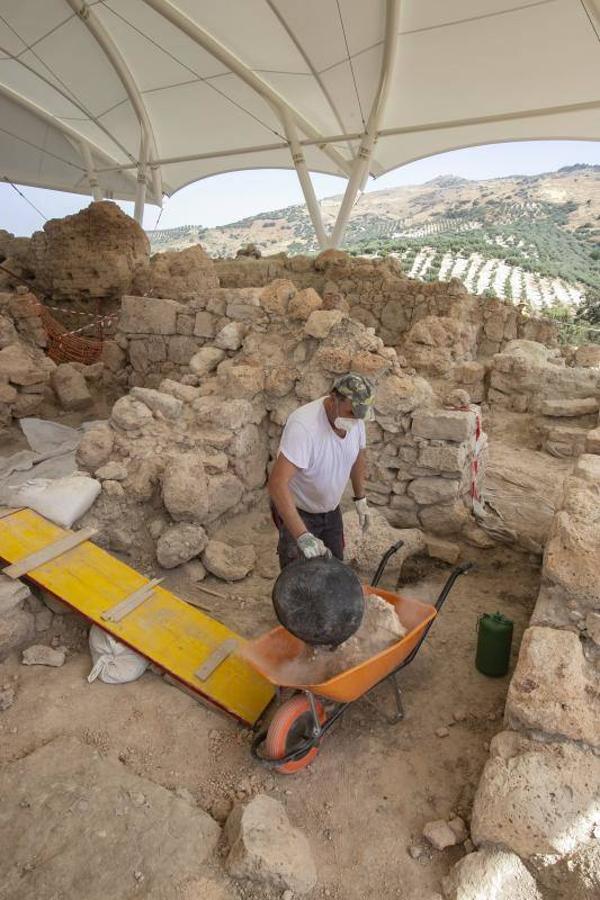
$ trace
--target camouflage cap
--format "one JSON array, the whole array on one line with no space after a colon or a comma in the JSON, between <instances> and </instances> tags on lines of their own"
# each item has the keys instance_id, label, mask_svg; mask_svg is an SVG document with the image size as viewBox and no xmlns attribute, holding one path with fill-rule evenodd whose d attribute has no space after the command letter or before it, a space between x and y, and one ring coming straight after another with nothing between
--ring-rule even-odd
<instances>
[{"instance_id":1,"label":"camouflage cap","mask_svg":"<svg viewBox=\"0 0 600 900\"><path fill-rule=\"evenodd\" d=\"M356 418L363 419L367 419L372 417L372 413L371 409L374 401L374 388L371 382L363 375L354 372L350 372L337 378L333 385L333 390L351 401L353 413Z\"/></svg>"}]
</instances>

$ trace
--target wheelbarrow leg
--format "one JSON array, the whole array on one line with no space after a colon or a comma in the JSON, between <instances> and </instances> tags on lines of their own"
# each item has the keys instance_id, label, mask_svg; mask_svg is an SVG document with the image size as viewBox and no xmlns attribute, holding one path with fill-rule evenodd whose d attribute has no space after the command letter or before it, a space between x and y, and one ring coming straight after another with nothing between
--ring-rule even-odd
<instances>
[{"instance_id":1,"label":"wheelbarrow leg","mask_svg":"<svg viewBox=\"0 0 600 900\"><path fill-rule=\"evenodd\" d=\"M397 673L395 671L390 678L394 695L396 706L396 712L392 717L387 716L389 724L395 724L404 719L404 711L402 701L401 690L398 683Z\"/></svg>"},{"instance_id":2,"label":"wheelbarrow leg","mask_svg":"<svg viewBox=\"0 0 600 900\"><path fill-rule=\"evenodd\" d=\"M392 672L385 680L391 683L394 700L395 711L391 715L382 710L366 693L362 697L385 721L388 725L395 725L404 719L404 711L402 702L401 691L397 678L397 672Z\"/></svg>"}]
</instances>

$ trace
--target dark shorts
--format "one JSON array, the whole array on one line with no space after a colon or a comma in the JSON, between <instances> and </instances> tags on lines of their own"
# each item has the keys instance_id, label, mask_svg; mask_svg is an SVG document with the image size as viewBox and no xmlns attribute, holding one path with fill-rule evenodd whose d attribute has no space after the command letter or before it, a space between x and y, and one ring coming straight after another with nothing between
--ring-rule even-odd
<instances>
[{"instance_id":1,"label":"dark shorts","mask_svg":"<svg viewBox=\"0 0 600 900\"><path fill-rule=\"evenodd\" d=\"M320 539L336 558L343 560L344 543L342 515L339 506L334 510L324 513L310 513L298 508L297 511L305 524L308 531ZM277 550L281 569L300 558L301 554L296 542L287 529L277 511L272 507L273 520L279 532L279 538Z\"/></svg>"}]
</instances>

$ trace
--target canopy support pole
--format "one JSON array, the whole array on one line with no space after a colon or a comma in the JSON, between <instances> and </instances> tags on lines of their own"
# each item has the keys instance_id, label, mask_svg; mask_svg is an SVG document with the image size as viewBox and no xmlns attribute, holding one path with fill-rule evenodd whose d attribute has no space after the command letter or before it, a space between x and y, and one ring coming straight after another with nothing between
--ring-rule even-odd
<instances>
[{"instance_id":1,"label":"canopy support pole","mask_svg":"<svg viewBox=\"0 0 600 900\"><path fill-rule=\"evenodd\" d=\"M147 184L146 180L147 148L145 134L142 132L139 163L137 173L137 184L134 211L134 220L142 227Z\"/></svg>"},{"instance_id":2,"label":"canopy support pole","mask_svg":"<svg viewBox=\"0 0 600 900\"><path fill-rule=\"evenodd\" d=\"M79 144L86 169L91 192L94 201L99 201L103 199L103 193L97 176L89 146L80 140Z\"/></svg>"},{"instance_id":3,"label":"canopy support pole","mask_svg":"<svg viewBox=\"0 0 600 900\"><path fill-rule=\"evenodd\" d=\"M151 162L159 157L151 122L145 104L138 86L131 72L114 41L90 6L83 0L65 0L96 40L115 71L123 86L140 124ZM157 163L151 167L153 194L157 204L162 207L162 199L163 191L161 174Z\"/></svg>"},{"instance_id":4,"label":"canopy support pole","mask_svg":"<svg viewBox=\"0 0 600 900\"><path fill-rule=\"evenodd\" d=\"M322 250L328 248L329 240L323 224L320 206L315 193L310 173L307 167L302 146L299 141L295 125L287 111L282 110L282 119L292 158L297 175L305 200L312 224L316 234L319 246Z\"/></svg>"},{"instance_id":5,"label":"canopy support pole","mask_svg":"<svg viewBox=\"0 0 600 900\"><path fill-rule=\"evenodd\" d=\"M351 176L348 182L331 237L331 246L336 249L342 242L349 217L359 192L364 190L369 172L370 164L378 134L378 130L389 92L390 85L397 54L400 7L400 0L386 0L386 25L382 64L379 84L357 154L353 164Z\"/></svg>"}]
</instances>

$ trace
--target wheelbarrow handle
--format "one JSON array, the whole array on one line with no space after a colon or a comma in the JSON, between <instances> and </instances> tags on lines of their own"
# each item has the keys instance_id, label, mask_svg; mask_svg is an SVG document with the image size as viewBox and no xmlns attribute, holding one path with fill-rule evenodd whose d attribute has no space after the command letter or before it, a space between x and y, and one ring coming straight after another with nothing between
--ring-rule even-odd
<instances>
[{"instance_id":1,"label":"wheelbarrow handle","mask_svg":"<svg viewBox=\"0 0 600 900\"><path fill-rule=\"evenodd\" d=\"M397 552L404 544L404 540L400 540L389 547L382 556L376 571L371 581L371 586L376 587L379 583L391 556Z\"/></svg>"},{"instance_id":2,"label":"wheelbarrow handle","mask_svg":"<svg viewBox=\"0 0 600 900\"><path fill-rule=\"evenodd\" d=\"M473 568L473 563L469 561L466 561L455 567L450 574L440 593L435 605L436 610L439 612L458 577L464 574Z\"/></svg>"}]
</instances>

